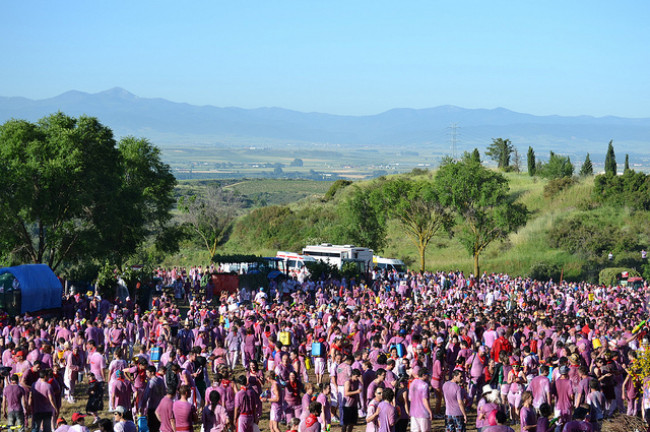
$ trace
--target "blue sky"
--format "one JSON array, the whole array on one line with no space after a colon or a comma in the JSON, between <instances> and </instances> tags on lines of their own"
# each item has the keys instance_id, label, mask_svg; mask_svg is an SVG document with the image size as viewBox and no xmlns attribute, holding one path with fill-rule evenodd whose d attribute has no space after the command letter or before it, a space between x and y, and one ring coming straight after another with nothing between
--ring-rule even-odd
<instances>
[{"instance_id":1,"label":"blue sky","mask_svg":"<svg viewBox=\"0 0 650 432\"><path fill-rule=\"evenodd\" d=\"M0 18L0 48L3 60L0 69L0 95L44 99L72 89L93 93L119 86L141 97L157 97L200 105L255 107L267 106L341 114L372 114L399 107L422 108L449 104L470 108L504 108L535 114L650 117L650 2L642 1L378 1L297 0L235 1L47 1L4 1Z\"/></svg>"}]
</instances>

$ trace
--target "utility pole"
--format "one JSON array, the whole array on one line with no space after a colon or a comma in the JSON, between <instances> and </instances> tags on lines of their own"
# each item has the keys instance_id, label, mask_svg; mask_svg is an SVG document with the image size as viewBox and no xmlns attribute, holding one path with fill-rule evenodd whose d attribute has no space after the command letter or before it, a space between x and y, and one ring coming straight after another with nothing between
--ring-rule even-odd
<instances>
[{"instance_id":1,"label":"utility pole","mask_svg":"<svg viewBox=\"0 0 650 432\"><path fill-rule=\"evenodd\" d=\"M450 128L450 136L451 152L452 158L456 160L457 158L457 149L458 133L458 129L460 129L461 128L457 125L459 124L455 122L450 125L449 130Z\"/></svg>"}]
</instances>

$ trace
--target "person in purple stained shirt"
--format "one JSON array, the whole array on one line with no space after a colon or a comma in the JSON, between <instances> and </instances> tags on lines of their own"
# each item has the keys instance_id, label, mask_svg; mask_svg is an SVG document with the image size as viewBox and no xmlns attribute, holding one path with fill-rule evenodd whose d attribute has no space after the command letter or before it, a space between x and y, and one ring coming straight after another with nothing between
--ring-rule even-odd
<instances>
[{"instance_id":1,"label":"person in purple stained shirt","mask_svg":"<svg viewBox=\"0 0 650 432\"><path fill-rule=\"evenodd\" d=\"M300 423L299 428L299 432L321 432L321 425L318 419L321 414L322 406L320 402L315 401L310 403L308 409L309 413L305 420Z\"/></svg>"},{"instance_id":2,"label":"person in purple stained shirt","mask_svg":"<svg viewBox=\"0 0 650 432\"><path fill-rule=\"evenodd\" d=\"M191 395L191 390L189 386L185 385L180 385L179 392L180 400L175 401L173 404L173 413L175 421L175 428L176 432L192 432L194 424L198 421L196 406L189 402L189 399Z\"/></svg>"},{"instance_id":3,"label":"person in purple stained shirt","mask_svg":"<svg viewBox=\"0 0 650 432\"><path fill-rule=\"evenodd\" d=\"M375 413L377 412L377 408L383 399L383 388L376 388L374 392L373 397L369 400L368 405L368 410L366 420L367 424L366 428L366 432L377 432L379 427L378 413L376 416Z\"/></svg>"},{"instance_id":4,"label":"person in purple stained shirt","mask_svg":"<svg viewBox=\"0 0 650 432\"><path fill-rule=\"evenodd\" d=\"M442 390L445 401L446 427L448 432L465 432L466 429L467 417L465 409L463 394L460 384L463 378L463 372L460 370L454 370L452 373L452 379L444 384Z\"/></svg>"},{"instance_id":5,"label":"person in purple stained shirt","mask_svg":"<svg viewBox=\"0 0 650 432\"><path fill-rule=\"evenodd\" d=\"M418 372L418 377L410 383L408 397L410 402L410 406L407 412L410 416L411 432L429 432L431 428L432 411L429 402L429 387L428 380L429 372L424 368L420 368Z\"/></svg>"},{"instance_id":6,"label":"person in purple stained shirt","mask_svg":"<svg viewBox=\"0 0 650 432\"><path fill-rule=\"evenodd\" d=\"M549 371L549 367L545 364L540 366L539 371L539 375L530 381L529 389L533 396L533 407L537 409L543 404L546 403L550 405L551 401L551 383L548 377Z\"/></svg>"},{"instance_id":7,"label":"person in purple stained shirt","mask_svg":"<svg viewBox=\"0 0 650 432\"><path fill-rule=\"evenodd\" d=\"M378 427L377 432L392 432L399 416L393 403L394 395L394 391L389 388L383 390L382 395L382 402L378 405L374 415L378 420Z\"/></svg>"},{"instance_id":8,"label":"person in purple stained shirt","mask_svg":"<svg viewBox=\"0 0 650 432\"><path fill-rule=\"evenodd\" d=\"M155 415L160 423L160 432L175 432L176 428L173 410L174 399L176 392L176 388L167 388L166 395L160 402L155 410Z\"/></svg>"},{"instance_id":9,"label":"person in purple stained shirt","mask_svg":"<svg viewBox=\"0 0 650 432\"><path fill-rule=\"evenodd\" d=\"M353 369L348 380L344 383L342 395L342 401L340 406L342 410L341 421L342 432L352 432L353 427L356 425L359 415L358 408L360 398L360 394L362 390L361 385L361 372L357 369Z\"/></svg>"},{"instance_id":10,"label":"person in purple stained shirt","mask_svg":"<svg viewBox=\"0 0 650 432\"><path fill-rule=\"evenodd\" d=\"M19 380L17 375L13 374L10 379L10 384L6 386L3 391L2 406L2 413L9 426L17 425L22 426L25 424L25 415L27 411L28 394L24 388L18 384Z\"/></svg>"},{"instance_id":11,"label":"person in purple stained shirt","mask_svg":"<svg viewBox=\"0 0 650 432\"><path fill-rule=\"evenodd\" d=\"M496 415L496 419L497 425L491 426L486 427L482 432L515 432L511 427L507 426L508 416L502 411L497 411Z\"/></svg>"},{"instance_id":12,"label":"person in purple stained shirt","mask_svg":"<svg viewBox=\"0 0 650 432\"><path fill-rule=\"evenodd\" d=\"M331 427L332 408L330 400L331 390L331 386L327 383L322 383L318 386L319 392L316 401L321 403L322 407L322 412L319 421L326 430L330 425Z\"/></svg>"},{"instance_id":13,"label":"person in purple stained shirt","mask_svg":"<svg viewBox=\"0 0 650 432\"><path fill-rule=\"evenodd\" d=\"M560 421L562 424L566 423L570 420L574 404L574 393L572 384L568 377L569 371L569 366L563 366L559 368L560 378L555 381L555 391L557 398L555 406L555 415L560 417Z\"/></svg>"},{"instance_id":14,"label":"person in purple stained shirt","mask_svg":"<svg viewBox=\"0 0 650 432\"><path fill-rule=\"evenodd\" d=\"M520 419L520 428L521 432L536 432L537 426L537 416L535 410L532 406L533 398L531 391L524 391L521 396Z\"/></svg>"},{"instance_id":15,"label":"person in purple stained shirt","mask_svg":"<svg viewBox=\"0 0 650 432\"><path fill-rule=\"evenodd\" d=\"M257 393L248 386L248 379L243 375L237 379L240 389L235 396L235 423L237 426L237 432L252 432L257 421L258 404L261 402Z\"/></svg>"},{"instance_id":16,"label":"person in purple stained shirt","mask_svg":"<svg viewBox=\"0 0 650 432\"><path fill-rule=\"evenodd\" d=\"M49 375L48 371L43 369L39 373L39 380L31 387L32 419L33 430L47 432L51 432L51 420L58 415L58 412L51 383L50 385L47 380Z\"/></svg>"}]
</instances>

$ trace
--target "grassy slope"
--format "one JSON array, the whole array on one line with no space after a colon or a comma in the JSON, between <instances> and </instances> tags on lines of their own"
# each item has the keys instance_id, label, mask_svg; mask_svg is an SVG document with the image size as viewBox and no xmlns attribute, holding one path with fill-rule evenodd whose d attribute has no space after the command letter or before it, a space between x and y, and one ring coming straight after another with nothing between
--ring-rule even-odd
<instances>
[{"instance_id":1,"label":"grassy slope","mask_svg":"<svg viewBox=\"0 0 650 432\"><path fill-rule=\"evenodd\" d=\"M561 218L582 210L589 201L593 185L593 179L582 180L579 184L561 192L552 198L545 198L543 192L547 181L539 178L532 178L524 174L505 174L510 182L511 191L530 211L529 221L525 227L510 235L507 241L494 243L488 247L481 257L481 269L490 272L505 272L518 275L525 275L534 263L544 261L561 263L567 276L580 267L578 258L559 250L549 248L546 242L546 232ZM304 198L289 204L291 208L296 209L306 206L332 205L332 203L321 204L316 198L329 188L329 183L306 181L255 180L228 185L246 196L265 192L277 196ZM427 255L427 268L451 270L459 269L470 273L472 269L472 260L466 250L454 239L442 234L432 240ZM419 260L417 250L410 238L406 237L399 226L394 222L390 222L388 228L388 245L382 256L402 258L416 267ZM180 254L166 260L166 264L186 264L203 262L208 258L206 254L190 248L182 250ZM264 249L258 250L249 250L250 244L230 242L222 249L227 252L240 253L256 253L264 255L275 255L275 250ZM625 214L614 214L610 217L618 223L624 223ZM366 182L360 182L359 186L363 187Z\"/></svg>"}]
</instances>

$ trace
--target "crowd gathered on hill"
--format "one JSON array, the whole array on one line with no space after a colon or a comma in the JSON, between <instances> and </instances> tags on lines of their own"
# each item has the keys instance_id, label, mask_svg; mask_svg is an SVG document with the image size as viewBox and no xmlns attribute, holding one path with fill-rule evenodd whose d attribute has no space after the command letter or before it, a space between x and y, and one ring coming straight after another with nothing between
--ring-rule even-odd
<instances>
[{"instance_id":1,"label":"crowd gathered on hill","mask_svg":"<svg viewBox=\"0 0 650 432\"><path fill-rule=\"evenodd\" d=\"M461 272L407 273L373 271L368 280L324 278L314 281L304 275L274 279L266 289L247 289L215 296L205 277L208 267L157 269L159 282L150 299L108 299L91 292L67 295L60 317L3 316L1 332L2 413L8 424L37 431L82 432L86 430L186 432L257 431L263 419L265 431L321 432L340 427L342 432L351 432L356 425L370 432L430 432L438 418L448 432L477 429L484 432L531 431L599 431L604 421L618 413L650 419L650 355L646 352L650 336L645 325L649 286L608 286L560 281L541 282L502 274L465 275ZM68 419L61 415L67 404L77 406L82 398L87 404ZM100 418L109 411L112 418Z\"/></svg>"}]
</instances>

